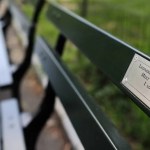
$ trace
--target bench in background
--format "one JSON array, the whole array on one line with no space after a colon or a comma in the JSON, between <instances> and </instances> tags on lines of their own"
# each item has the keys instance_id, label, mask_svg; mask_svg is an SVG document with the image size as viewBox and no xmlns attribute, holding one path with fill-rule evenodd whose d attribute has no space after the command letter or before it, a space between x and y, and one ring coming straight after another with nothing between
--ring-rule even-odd
<instances>
[{"instance_id":1,"label":"bench in background","mask_svg":"<svg viewBox=\"0 0 150 150\"><path fill-rule=\"evenodd\" d=\"M1 26L1 31L4 30L4 33L1 32L1 55L2 59L0 59L1 63L1 80L2 84L0 86L3 90L8 89L12 91L12 96L11 94L10 98L5 99L0 102L1 116L1 120L2 124L1 126L2 130L1 137L2 144L1 142L0 148L7 150L13 149L18 150L25 150L26 148L24 139L25 133L24 133L22 124L20 119L21 115L23 112L20 101L20 85L24 76L30 65L33 48L32 48L34 43L33 41L34 39L36 26L34 25L37 23L40 12L39 9L43 8L42 7L41 3L45 4L41 1L39 1L37 5L37 9L35 6L35 13L33 13L33 20L31 23L26 20L19 9L15 9L15 5L12 4L12 1L10 1L10 4L6 12L10 12L11 13L12 21L13 21L17 18L19 23L23 23L21 28L26 27L26 32L26 36L29 36L28 43L26 46L26 53L23 62L17 68L13 73L11 70L11 65L9 56L9 52L7 51L5 39L4 37L10 25L6 28L4 27L6 26ZM7 21L7 16L5 13L1 22L4 25L5 21L6 19ZM28 148L30 147L26 146L29 147L26 149L33 149L33 147ZM3 66L2 64L3 61ZM6 75L3 74L5 73ZM33 142L32 145L34 144Z\"/></svg>"}]
</instances>

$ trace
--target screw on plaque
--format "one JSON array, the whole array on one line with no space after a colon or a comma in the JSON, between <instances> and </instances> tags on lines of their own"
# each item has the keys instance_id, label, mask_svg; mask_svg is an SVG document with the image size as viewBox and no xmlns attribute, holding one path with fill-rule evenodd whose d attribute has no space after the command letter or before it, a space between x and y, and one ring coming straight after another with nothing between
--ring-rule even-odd
<instances>
[{"instance_id":1,"label":"screw on plaque","mask_svg":"<svg viewBox=\"0 0 150 150\"><path fill-rule=\"evenodd\" d=\"M123 83L126 83L128 79L126 78L124 78L123 81Z\"/></svg>"},{"instance_id":2,"label":"screw on plaque","mask_svg":"<svg viewBox=\"0 0 150 150\"><path fill-rule=\"evenodd\" d=\"M138 60L138 56L137 55L134 57L134 61L137 61Z\"/></svg>"}]
</instances>

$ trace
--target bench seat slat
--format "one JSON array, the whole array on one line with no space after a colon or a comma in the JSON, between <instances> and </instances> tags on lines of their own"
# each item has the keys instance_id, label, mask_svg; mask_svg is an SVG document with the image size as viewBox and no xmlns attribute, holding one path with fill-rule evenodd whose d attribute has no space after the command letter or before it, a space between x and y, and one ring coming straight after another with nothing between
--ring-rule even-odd
<instances>
[{"instance_id":1,"label":"bench seat slat","mask_svg":"<svg viewBox=\"0 0 150 150\"><path fill-rule=\"evenodd\" d=\"M18 104L16 99L7 99L9 100L5 100L0 103L1 104L1 108L2 130L3 149L4 150L24 150L26 149L25 146L23 134L22 129L19 113Z\"/></svg>"},{"instance_id":2,"label":"bench seat slat","mask_svg":"<svg viewBox=\"0 0 150 150\"><path fill-rule=\"evenodd\" d=\"M2 27L2 22L0 22L0 87L5 86L6 86L12 83L12 81L13 81L10 67L9 60L7 53L7 49L6 49L4 37Z\"/></svg>"}]
</instances>

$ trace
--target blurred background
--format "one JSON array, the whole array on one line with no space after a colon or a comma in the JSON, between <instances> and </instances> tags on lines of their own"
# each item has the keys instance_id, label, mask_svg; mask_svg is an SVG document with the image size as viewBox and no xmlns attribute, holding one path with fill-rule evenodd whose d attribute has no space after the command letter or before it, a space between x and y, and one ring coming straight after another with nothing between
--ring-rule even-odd
<instances>
[{"instance_id":1,"label":"blurred background","mask_svg":"<svg viewBox=\"0 0 150 150\"><path fill-rule=\"evenodd\" d=\"M93 98L112 121L118 129L121 134L128 140L134 150L150 150L150 119L127 97L101 73L100 69L97 68L77 50L77 48L68 41L65 47L65 51L63 56L63 60L74 73ZM146 0L82 0L54 0L64 6L85 18L97 26L107 31L113 35L129 44L139 50L149 55L150 55L150 18L149 20L150 12L150 1ZM58 33L57 29L44 18L47 16L43 13L41 16L40 24L38 30L39 34L44 35L49 42L54 46L55 46L54 40L55 41ZM25 1L21 0L21 6L22 10L26 13L29 18L33 10L32 6ZM18 0L18 1L20 5L20 1Z\"/></svg>"}]
</instances>

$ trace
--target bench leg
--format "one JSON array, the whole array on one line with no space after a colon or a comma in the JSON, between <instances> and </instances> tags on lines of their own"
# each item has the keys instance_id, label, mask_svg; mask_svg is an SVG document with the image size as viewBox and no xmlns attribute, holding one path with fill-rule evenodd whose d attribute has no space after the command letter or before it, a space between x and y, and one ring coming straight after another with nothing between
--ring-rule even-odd
<instances>
[{"instance_id":1,"label":"bench leg","mask_svg":"<svg viewBox=\"0 0 150 150\"><path fill-rule=\"evenodd\" d=\"M55 93L50 84L49 82L46 90L45 96L43 100L43 103L42 103L38 113L37 114L28 126L24 129L25 137L25 141L27 146L27 150L35 150L35 147L37 139L43 127L48 119L51 115L53 111L54 107L55 97Z\"/></svg>"}]
</instances>

